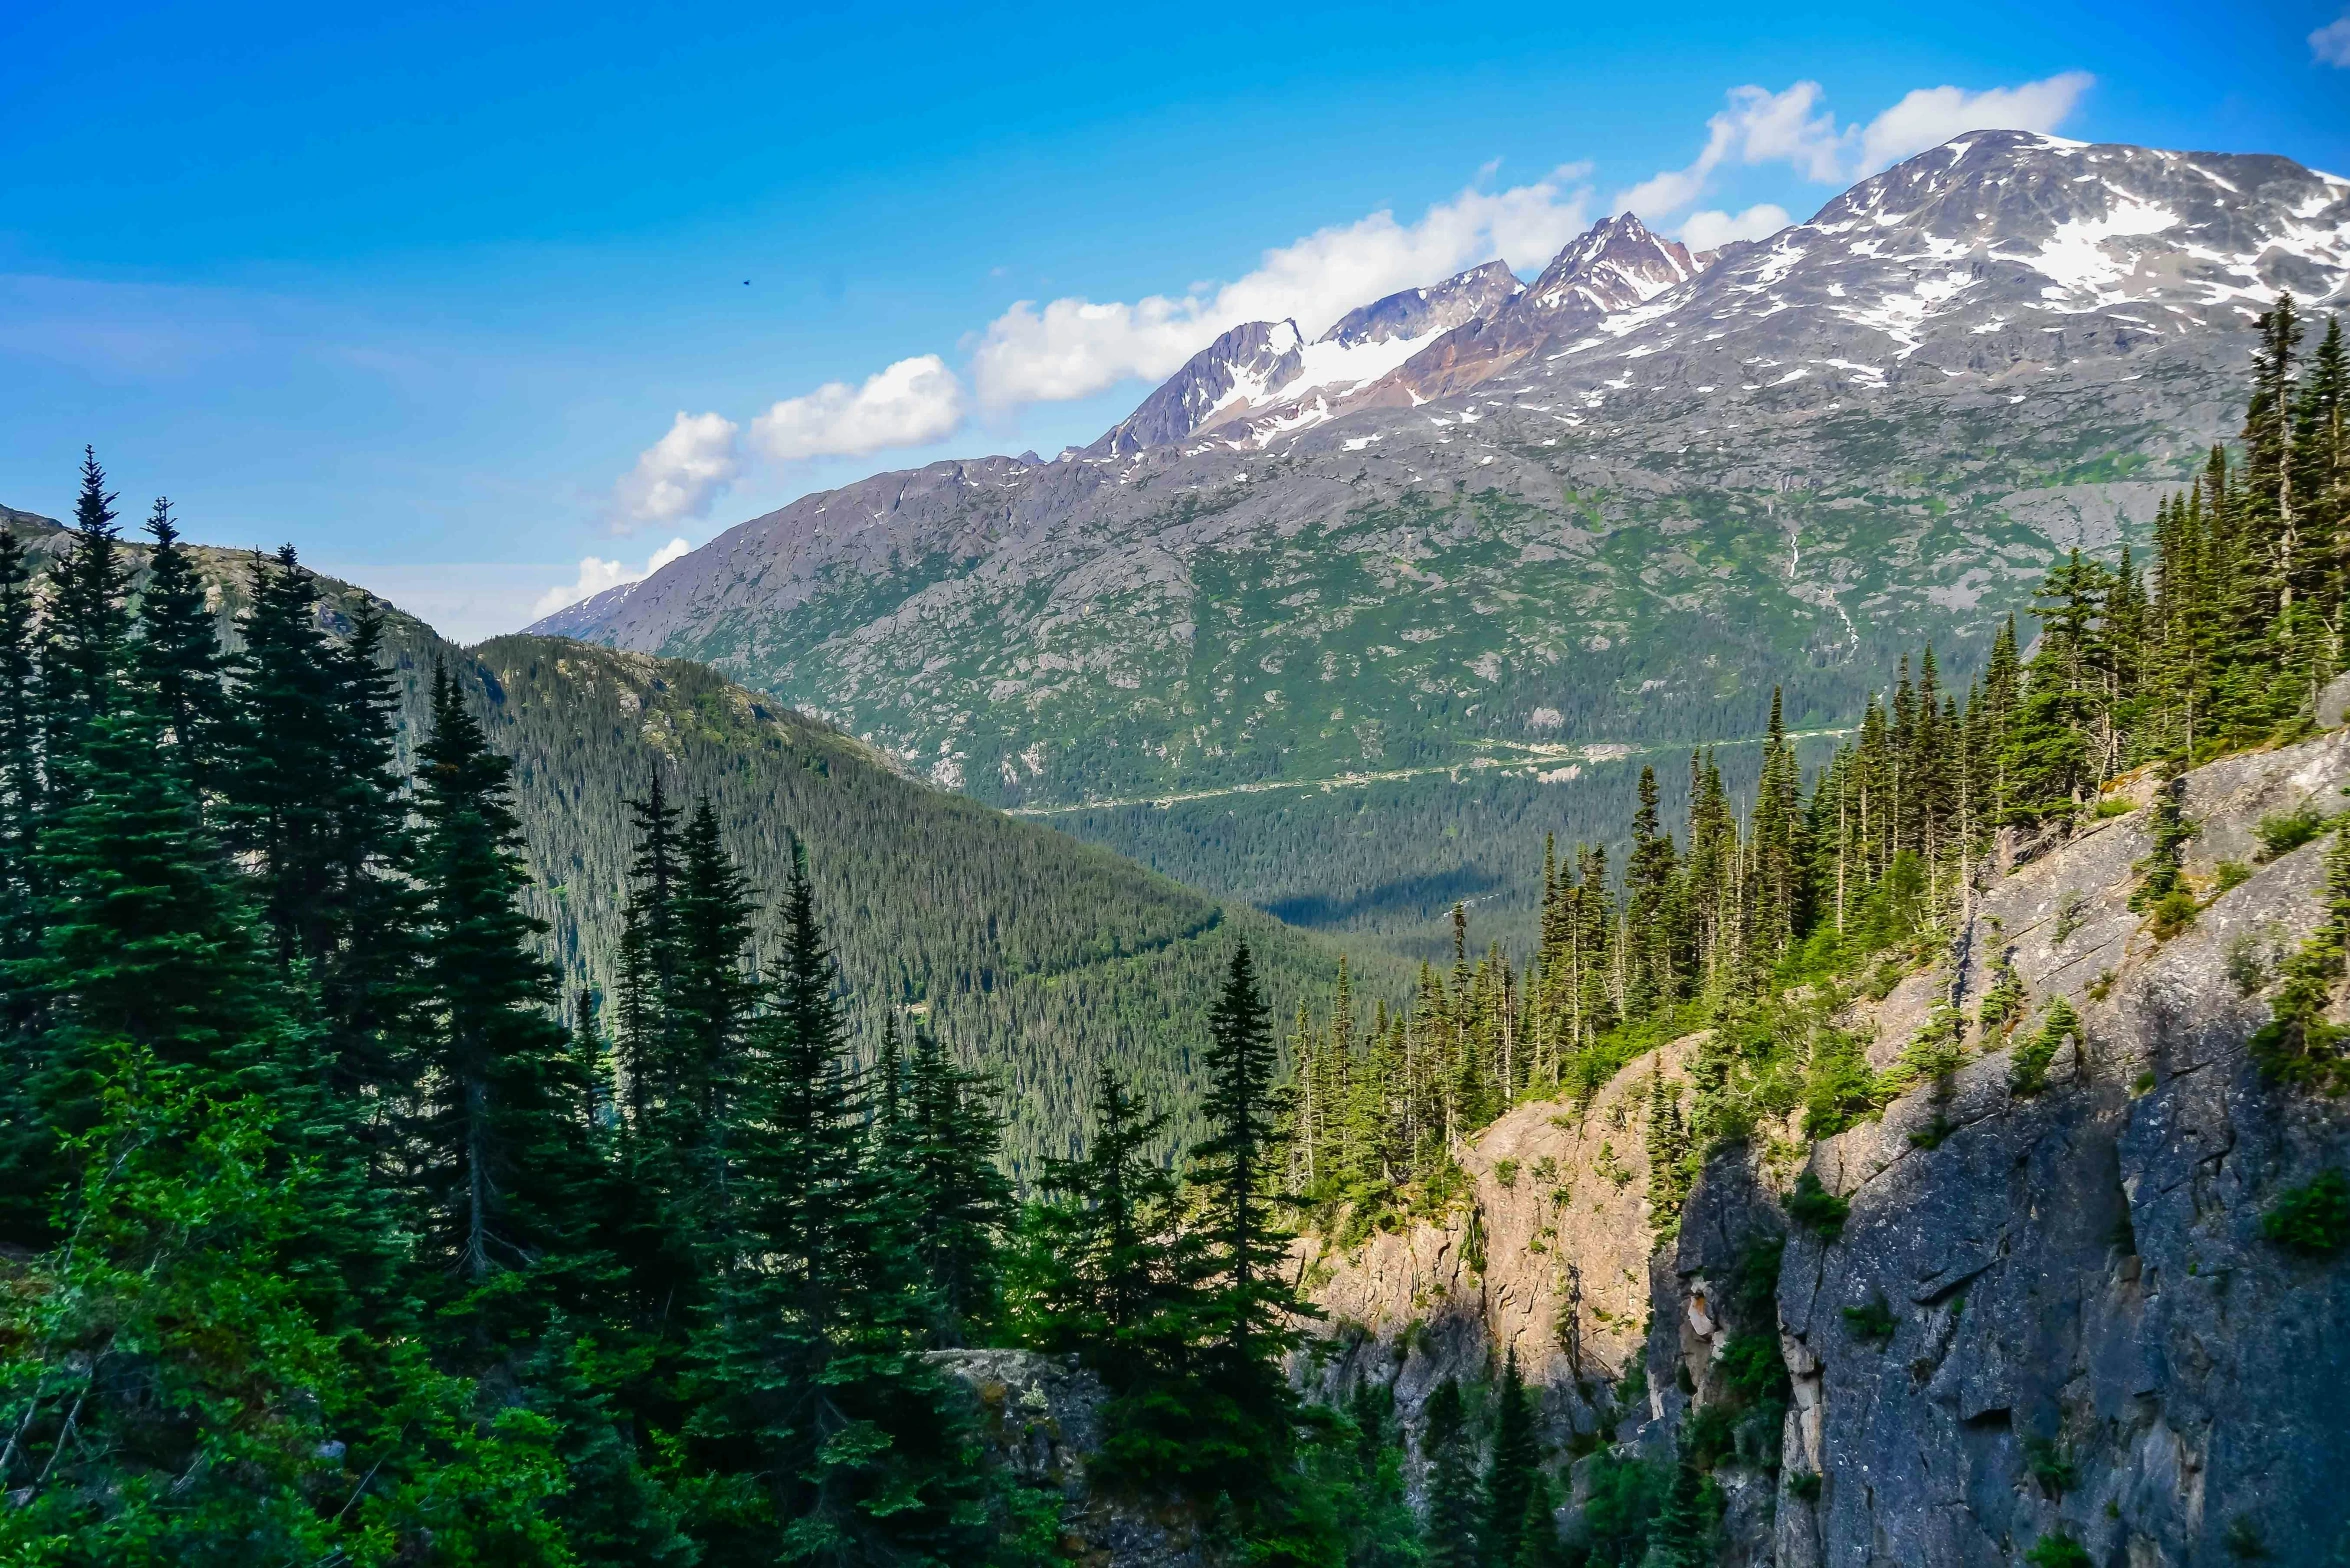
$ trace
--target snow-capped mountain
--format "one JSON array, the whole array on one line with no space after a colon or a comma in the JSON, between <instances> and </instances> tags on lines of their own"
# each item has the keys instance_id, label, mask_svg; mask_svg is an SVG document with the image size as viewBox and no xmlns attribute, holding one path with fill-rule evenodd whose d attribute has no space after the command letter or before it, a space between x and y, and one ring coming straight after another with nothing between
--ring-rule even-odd
<instances>
[{"instance_id":1,"label":"snow-capped mountain","mask_svg":"<svg viewBox=\"0 0 2350 1568\"><path fill-rule=\"evenodd\" d=\"M888 749L934 781L1015 808L1173 800L1167 812L1107 810L1058 820L1204 884L1264 902L1346 888L1367 834L1354 809L1420 813L1380 842L1427 845L1425 863L1382 865L1383 886L1446 874L1446 830L1465 811L1515 812L1491 832L1614 833L1623 817L1599 753L1760 729L1774 682L1812 725L1848 719L1899 651L1932 641L1946 678L1964 684L1997 617L2022 609L2053 551L2141 537L2158 499L2239 426L2254 316L2286 287L2315 315L2350 305L2350 183L2274 156L2186 153L1991 131L1964 136L1859 184L1804 222L1706 261L1621 214L1582 236L1523 290L1497 266L1370 304L1309 344L1289 321L1236 327L1091 449L1052 463L995 457L878 475L746 522L639 584L559 613L538 629L711 661ZM1283 835L1278 855L1250 846L1252 812ZM1390 779L1372 805L1347 779Z\"/></svg>"},{"instance_id":2,"label":"snow-capped mountain","mask_svg":"<svg viewBox=\"0 0 2350 1568\"><path fill-rule=\"evenodd\" d=\"M1512 383L1574 391L1591 409L1626 391L1675 387L1713 394L1804 380L1861 390L1908 377L1991 373L2023 365L2050 366L2238 329L2282 288L2319 303L2339 298L2350 275L2350 183L2273 156L2179 153L2013 132L1963 136L1854 187L1810 219L1756 244L1732 246L1712 266L1625 216L1601 224L1566 249L1523 294L1434 342L1383 378L1330 403L1323 418L1453 396L1513 370ZM1277 406L1218 431L1224 439L1258 447L1294 434L1303 422Z\"/></svg>"},{"instance_id":3,"label":"snow-capped mountain","mask_svg":"<svg viewBox=\"0 0 2350 1568\"><path fill-rule=\"evenodd\" d=\"M1088 455L1133 453L1236 420L1256 420L1273 408L1303 405L1319 409L1386 374L1451 329L1501 308L1522 289L1506 265L1496 260L1431 286L1398 292L1350 312L1310 345L1293 320L1248 323L1232 328L1191 359L1127 418L1085 449Z\"/></svg>"}]
</instances>

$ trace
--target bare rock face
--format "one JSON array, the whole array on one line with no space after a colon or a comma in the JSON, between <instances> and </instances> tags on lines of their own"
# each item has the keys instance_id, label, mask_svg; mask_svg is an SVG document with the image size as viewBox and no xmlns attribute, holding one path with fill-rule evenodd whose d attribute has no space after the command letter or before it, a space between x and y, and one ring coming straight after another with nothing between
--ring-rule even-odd
<instances>
[{"instance_id":1,"label":"bare rock face","mask_svg":"<svg viewBox=\"0 0 2350 1568\"><path fill-rule=\"evenodd\" d=\"M1609 1390L1642 1352L1650 1293L1645 1108L1656 1080L1682 1088L1690 1040L1663 1048L1608 1084L1587 1108L1555 1103L1521 1105L1460 1148L1457 1159L1472 1183L1472 1199L1442 1219L1377 1232L1350 1248L1311 1242L1300 1252L1300 1270L1327 1315L1298 1365L1321 1396L1336 1400L1364 1380L1392 1386L1403 1427L1416 1435L1427 1398L1444 1381L1482 1382L1513 1352L1527 1381L1542 1392L1542 1415L1553 1443L1613 1426Z\"/></svg>"},{"instance_id":2,"label":"bare rock face","mask_svg":"<svg viewBox=\"0 0 2350 1568\"><path fill-rule=\"evenodd\" d=\"M1874 1036L1871 1060L1891 1063L1942 1002L1970 1015L1954 1071L1916 1086L1875 1118L1806 1148L1783 1123L1713 1158L1685 1205L1673 1243L1649 1258L1644 1123L1652 1072L1675 1078L1693 1041L1629 1066L1580 1118L1558 1106L1520 1106L1460 1156L1476 1183L1471 1211L1312 1265L1349 1373L1392 1376L1406 1402L1442 1376L1487 1376L1507 1347L1546 1388L1553 1438L1620 1418L1618 1452L1672 1459L1691 1413L1724 1400L1725 1352L1757 1325L1739 1320L1727 1288L1759 1244L1785 1237L1776 1290L1777 1343L1791 1386L1775 1445L1744 1432L1714 1473L1724 1503L1715 1560L1742 1568L1986 1568L2017 1563L2045 1536L2069 1536L2098 1564L2150 1568L2350 1562L2350 1257L2299 1254L2262 1235L2261 1218L2285 1191L2350 1164L2350 1104L2265 1082L2247 1048L2270 1014L2280 964L2321 921L2326 836L2291 845L2277 819L2350 810L2350 730L2215 763L2172 786L2195 833L2184 862L2203 904L2190 925L2163 941L2128 904L2148 851L2149 779L2109 796L2126 809L1980 868L1947 958L1840 1021ZM2015 1055L2061 998L2082 1020L2033 1089L2017 1088ZM1850 1205L1841 1225L1796 1222L1784 1201L1801 1167ZM2020 1018L1985 1034L1970 1018L2003 972L2023 988ZM1567 1280L1584 1283L1580 1373L1562 1351ZM1546 1207L1524 1173L1547 1158L1574 1198ZM1620 1411L1604 1382L1630 1372L1640 1356L1647 1397ZM1623 1300L1625 1275L1645 1275L1646 1303ZM1618 1157L1636 1175L1621 1187L1599 1172ZM1645 1310L1645 1344L1626 1337Z\"/></svg>"}]
</instances>

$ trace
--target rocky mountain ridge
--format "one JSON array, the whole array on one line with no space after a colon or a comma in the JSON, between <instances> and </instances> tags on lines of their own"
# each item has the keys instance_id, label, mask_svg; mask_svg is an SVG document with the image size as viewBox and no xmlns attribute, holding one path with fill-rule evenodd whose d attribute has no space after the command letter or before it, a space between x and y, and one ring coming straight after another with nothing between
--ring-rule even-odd
<instances>
[{"instance_id":1,"label":"rocky mountain ridge","mask_svg":"<svg viewBox=\"0 0 2350 1568\"><path fill-rule=\"evenodd\" d=\"M1503 309L1524 290L1504 263L1495 260L1431 286L1398 292L1350 312L1309 345L1294 320L1244 323L1225 332L1146 399L1135 412L1082 451L1087 456L1133 454L1236 421L1253 421L1271 409L1288 409L1291 421L1312 417L1297 410L1325 410L1377 381L1447 332Z\"/></svg>"},{"instance_id":2,"label":"rocky mountain ridge","mask_svg":"<svg viewBox=\"0 0 2350 1568\"><path fill-rule=\"evenodd\" d=\"M1325 905L1400 932L1468 890L1488 894L1497 917L1526 908L1522 846L1546 828L1603 839L1615 831L1640 750L1756 736L1776 683L1798 728L1845 724L1897 652L1929 640L1960 684L2057 550L2140 538L2157 498L2236 425L2252 315L2281 287L2324 309L2342 302L2350 267L2350 183L2268 156L2191 154L1991 131L1959 138L1858 185L1807 222L1699 266L1633 222L1611 220L1544 275L1352 392L1259 404L1253 390L1182 438L1039 463L994 457L872 477L742 524L640 584L549 616L538 630L701 659L862 736L934 781L1053 821L1194 883L1271 907ZM1239 382L1210 378L1165 395L1166 430L1216 413ZM1315 349L1256 338L1263 377ZM1461 873L1465 844L1506 845L1506 859Z\"/></svg>"}]
</instances>

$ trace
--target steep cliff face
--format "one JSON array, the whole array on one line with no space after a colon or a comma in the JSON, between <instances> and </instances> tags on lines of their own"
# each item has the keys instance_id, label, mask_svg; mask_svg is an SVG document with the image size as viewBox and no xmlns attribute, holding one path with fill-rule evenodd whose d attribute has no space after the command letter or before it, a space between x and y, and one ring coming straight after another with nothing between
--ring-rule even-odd
<instances>
[{"instance_id":1,"label":"steep cliff face","mask_svg":"<svg viewBox=\"0 0 2350 1568\"><path fill-rule=\"evenodd\" d=\"M2261 1222L2285 1194L2350 1163L2350 1105L2264 1080L2247 1047L2271 1013L2280 965L2321 922L2327 832L2264 856L2263 819L2350 809L2350 730L2210 765L2178 784L2199 911L2165 940L2128 903L2150 851L2151 780L2115 798L2136 806L2055 842L2009 844L1969 891L1944 958L1847 1016L1883 1068L1954 1002L1966 1021L1950 1056L1872 1119L1811 1144L1786 1120L1713 1157L1689 1195L1672 1245L1650 1256L1643 1145L1652 1074L1678 1075L1695 1040L1629 1066L1587 1111L1521 1106L1466 1151L1475 1205L1461 1215L1311 1265L1341 1347L1322 1375L1392 1377L1408 1414L1442 1376L1483 1376L1509 1346L1546 1386L1553 1441L1603 1428L1619 1454L1667 1462L1697 1452L1712 1469L1715 1561L1787 1568L1969 1568L2024 1560L2157 1567L2350 1561L2350 1261L2271 1240ZM1787 1381L1765 1400L1739 1351L1774 1329ZM1975 1021L1983 998L2009 974L2024 999L1988 1036ZM1555 1207L1527 1178L1527 1162L1548 1159L1572 1196ZM2038 1088L2017 1058L2033 1041L2049 1047ZM2044 1026L2060 1000L2081 1022L2059 1041ZM1790 1212L1789 1195L1808 1173L1823 1190ZM1575 1465L1579 1505L1604 1457ZM1781 1244L1774 1285L1747 1276ZM2087 1556L2040 1544L2061 1535Z\"/></svg>"},{"instance_id":2,"label":"steep cliff face","mask_svg":"<svg viewBox=\"0 0 2350 1568\"><path fill-rule=\"evenodd\" d=\"M1469 1201L1445 1217L1381 1231L1352 1247L1309 1241L1301 1261L1315 1301L1328 1313L1313 1374L1323 1395L1336 1401L1362 1379L1391 1384L1404 1428L1417 1432L1427 1396L1447 1378L1476 1382L1513 1351L1528 1382L1543 1391L1543 1416L1554 1445L1613 1428L1612 1387L1642 1354L1650 1293L1648 1258L1654 1246L1646 1206L1650 1162L1644 1143L1645 1105L1658 1076L1679 1085L1692 1041L1680 1041L1647 1058L1606 1085L1586 1108L1560 1102L1521 1105L1461 1149L1460 1164L1471 1185Z\"/></svg>"}]
</instances>

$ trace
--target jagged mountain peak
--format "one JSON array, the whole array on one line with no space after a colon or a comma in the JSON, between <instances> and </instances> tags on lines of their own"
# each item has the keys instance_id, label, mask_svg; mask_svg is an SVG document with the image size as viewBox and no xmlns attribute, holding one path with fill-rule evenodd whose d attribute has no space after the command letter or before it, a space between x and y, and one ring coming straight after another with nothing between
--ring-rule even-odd
<instances>
[{"instance_id":1,"label":"jagged mountain peak","mask_svg":"<svg viewBox=\"0 0 2350 1568\"><path fill-rule=\"evenodd\" d=\"M1235 420L1256 418L1275 407L1314 397L1326 401L1380 377L1440 335L1502 307L1523 290L1506 263L1496 259L1432 285L1391 294L1351 312L1309 345L1293 320L1245 323L1227 330L1161 385L1129 416L1086 449L1087 455L1124 455L1167 444Z\"/></svg>"},{"instance_id":2,"label":"jagged mountain peak","mask_svg":"<svg viewBox=\"0 0 2350 1568\"><path fill-rule=\"evenodd\" d=\"M1638 306L1696 275L1702 268L1682 243L1652 233L1633 212L1602 220L1560 252L1526 293L1519 309L1555 312L1579 305L1606 313Z\"/></svg>"},{"instance_id":3,"label":"jagged mountain peak","mask_svg":"<svg viewBox=\"0 0 2350 1568\"><path fill-rule=\"evenodd\" d=\"M1232 327L1191 358L1130 415L1084 450L1090 455L1125 454L1176 441L1224 416L1262 405L1274 391L1296 380L1302 365L1303 336L1293 320L1248 322Z\"/></svg>"},{"instance_id":4,"label":"jagged mountain peak","mask_svg":"<svg viewBox=\"0 0 2350 1568\"><path fill-rule=\"evenodd\" d=\"M1525 288L1505 262L1497 259L1467 270L1436 285L1398 292L1349 312L1316 341L1351 347L1449 330L1498 309Z\"/></svg>"}]
</instances>

